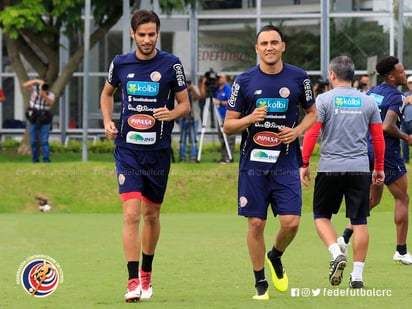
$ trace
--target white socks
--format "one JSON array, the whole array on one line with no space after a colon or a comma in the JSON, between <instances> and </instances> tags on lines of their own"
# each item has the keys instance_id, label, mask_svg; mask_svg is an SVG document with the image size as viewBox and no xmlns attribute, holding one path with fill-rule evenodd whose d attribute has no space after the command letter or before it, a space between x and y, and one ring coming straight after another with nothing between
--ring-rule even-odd
<instances>
[{"instance_id":1,"label":"white socks","mask_svg":"<svg viewBox=\"0 0 412 309\"><path fill-rule=\"evenodd\" d=\"M352 276L352 281L363 281L362 278L363 278L362 276L365 262L353 262L353 270L351 274Z\"/></svg>"},{"instance_id":2,"label":"white socks","mask_svg":"<svg viewBox=\"0 0 412 309\"><path fill-rule=\"evenodd\" d=\"M335 260L337 256L342 255L343 255L343 254L338 243L332 243L334 244L330 245L328 249L331 254L333 258L333 260Z\"/></svg>"}]
</instances>

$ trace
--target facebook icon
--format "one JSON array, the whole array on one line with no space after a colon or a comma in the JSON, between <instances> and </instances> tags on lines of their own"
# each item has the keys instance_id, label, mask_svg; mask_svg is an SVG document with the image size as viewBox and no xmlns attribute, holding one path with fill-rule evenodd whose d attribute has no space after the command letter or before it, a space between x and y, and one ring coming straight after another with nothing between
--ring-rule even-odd
<instances>
[{"instance_id":1,"label":"facebook icon","mask_svg":"<svg viewBox=\"0 0 412 309\"><path fill-rule=\"evenodd\" d=\"M291 296L294 297L299 297L300 295L300 289L298 288L291 288Z\"/></svg>"}]
</instances>

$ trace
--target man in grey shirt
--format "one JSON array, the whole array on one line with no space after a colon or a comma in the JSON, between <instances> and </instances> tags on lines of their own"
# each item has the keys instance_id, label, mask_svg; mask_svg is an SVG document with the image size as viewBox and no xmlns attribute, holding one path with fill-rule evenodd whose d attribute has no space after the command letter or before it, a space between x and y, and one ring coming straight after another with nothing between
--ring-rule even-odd
<instances>
[{"instance_id":1,"label":"man in grey shirt","mask_svg":"<svg viewBox=\"0 0 412 309\"><path fill-rule=\"evenodd\" d=\"M344 269L347 263L346 255L338 244L336 231L331 222L332 215L338 213L343 197L346 204L346 215L350 220L354 230L353 251L353 270L350 276L349 283L351 288L363 288L363 270L368 248L369 237L367 225L367 218L369 214L369 193L371 178L368 154L368 132L371 136L375 155L374 168L372 175L372 182L383 185L384 177L384 152L385 146L382 128L382 123L378 108L373 98L362 93L351 87L355 69L353 62L348 56L340 56L331 60L329 67L329 80L333 89L320 95L316 99L318 118L316 123L305 134L303 143L302 156L304 164L300 171L301 180L304 185L308 185L310 179L309 160L321 129L321 136L320 159L315 183L313 208L315 223L318 234L332 256L329 271L329 281L333 286L341 284Z\"/></svg>"}]
</instances>

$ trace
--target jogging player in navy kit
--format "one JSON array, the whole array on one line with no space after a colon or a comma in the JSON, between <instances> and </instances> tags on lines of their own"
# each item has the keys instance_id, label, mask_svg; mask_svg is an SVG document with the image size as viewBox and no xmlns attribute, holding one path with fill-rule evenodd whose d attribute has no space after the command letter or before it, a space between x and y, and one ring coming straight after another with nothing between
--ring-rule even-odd
<instances>
[{"instance_id":1,"label":"jogging player in navy kit","mask_svg":"<svg viewBox=\"0 0 412 309\"><path fill-rule=\"evenodd\" d=\"M412 265L412 256L407 249L408 219L409 196L407 191L408 187L408 179L405 164L401 156L400 141L402 139L406 141L410 147L412 143L410 135L403 133L400 129L400 122L406 102L405 96L396 88L402 85L406 85L407 80L403 65L400 63L398 58L393 56L390 56L380 59L376 65L376 72L383 78L384 82L373 88L368 91L368 95L374 97L380 111L381 118L383 122L383 128L385 143L385 150L384 169L386 177L385 184L395 200L394 215L394 221L396 225L396 230L397 242L393 259L397 263L408 265ZM383 193L383 187L372 184L370 194L370 210L379 204ZM348 226L345 230L342 236L338 240L342 248L346 248L353 230L352 226Z\"/></svg>"},{"instance_id":2,"label":"jogging player in navy kit","mask_svg":"<svg viewBox=\"0 0 412 309\"><path fill-rule=\"evenodd\" d=\"M133 14L131 21L131 35L138 49L134 52L116 56L111 63L108 77L101 95L101 106L106 136L110 139L115 139L115 148L114 153L119 191L122 200L124 221L123 230L123 244L129 276L125 300L129 302L152 297L151 276L153 259L160 232L160 223L159 219L161 204L164 198L170 166L171 148L171 136L174 120L186 115L190 109L186 81L181 61L175 56L155 48L160 29L160 19L153 11L139 10ZM117 89L121 90L122 104L120 119L117 127L112 119L114 101L113 96ZM141 216L143 220L142 230L140 235L139 226ZM140 250L142 253L142 263L139 271ZM175 98L178 103L175 108Z\"/></svg>"},{"instance_id":3,"label":"jogging player in navy kit","mask_svg":"<svg viewBox=\"0 0 412 309\"><path fill-rule=\"evenodd\" d=\"M255 49L260 58L260 64L239 75L233 84L231 97L228 102L224 128L226 134L242 133L242 140L240 150L238 195L238 215L248 217L247 243L254 273L256 294L252 299L261 300L269 299L264 269L265 257L269 265L275 288L280 291L286 291L288 287L288 279L281 261L282 254L295 237L299 226L302 202L302 195L298 169L302 164L298 137L316 121L317 114L314 102L311 83L305 71L282 61L282 55L285 50L285 44L282 32L276 26L268 25L262 28L257 35ZM275 238L273 247L266 255L264 233L269 203L274 214L279 216L280 228ZM300 104L307 114L298 125L298 108Z\"/></svg>"}]
</instances>

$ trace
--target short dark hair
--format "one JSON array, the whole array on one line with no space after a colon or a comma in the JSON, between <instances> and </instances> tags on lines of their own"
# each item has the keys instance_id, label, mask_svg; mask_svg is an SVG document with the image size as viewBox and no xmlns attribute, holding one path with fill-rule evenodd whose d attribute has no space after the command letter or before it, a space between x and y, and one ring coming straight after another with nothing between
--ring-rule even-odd
<instances>
[{"instance_id":1,"label":"short dark hair","mask_svg":"<svg viewBox=\"0 0 412 309\"><path fill-rule=\"evenodd\" d=\"M278 32L279 36L280 36L282 41L285 41L285 38L281 30L276 26L270 24L262 27L259 31L256 36L256 43L258 40L259 35L263 32L270 31L274 31Z\"/></svg>"},{"instance_id":2,"label":"short dark hair","mask_svg":"<svg viewBox=\"0 0 412 309\"><path fill-rule=\"evenodd\" d=\"M355 71L355 66L352 59L350 57L346 56L340 56L333 58L330 62L329 67L329 71L333 71L336 75L339 80L344 81L352 81Z\"/></svg>"},{"instance_id":3,"label":"short dark hair","mask_svg":"<svg viewBox=\"0 0 412 309\"><path fill-rule=\"evenodd\" d=\"M380 76L384 77L393 70L395 69L395 65L399 63L399 59L397 57L391 56L390 56L380 59L376 65L376 70Z\"/></svg>"},{"instance_id":4,"label":"short dark hair","mask_svg":"<svg viewBox=\"0 0 412 309\"><path fill-rule=\"evenodd\" d=\"M158 33L160 29L160 20L157 14L152 10L141 9L134 12L131 19L131 27L133 31L137 31L136 30L139 25L152 22L156 24L156 29Z\"/></svg>"}]
</instances>

